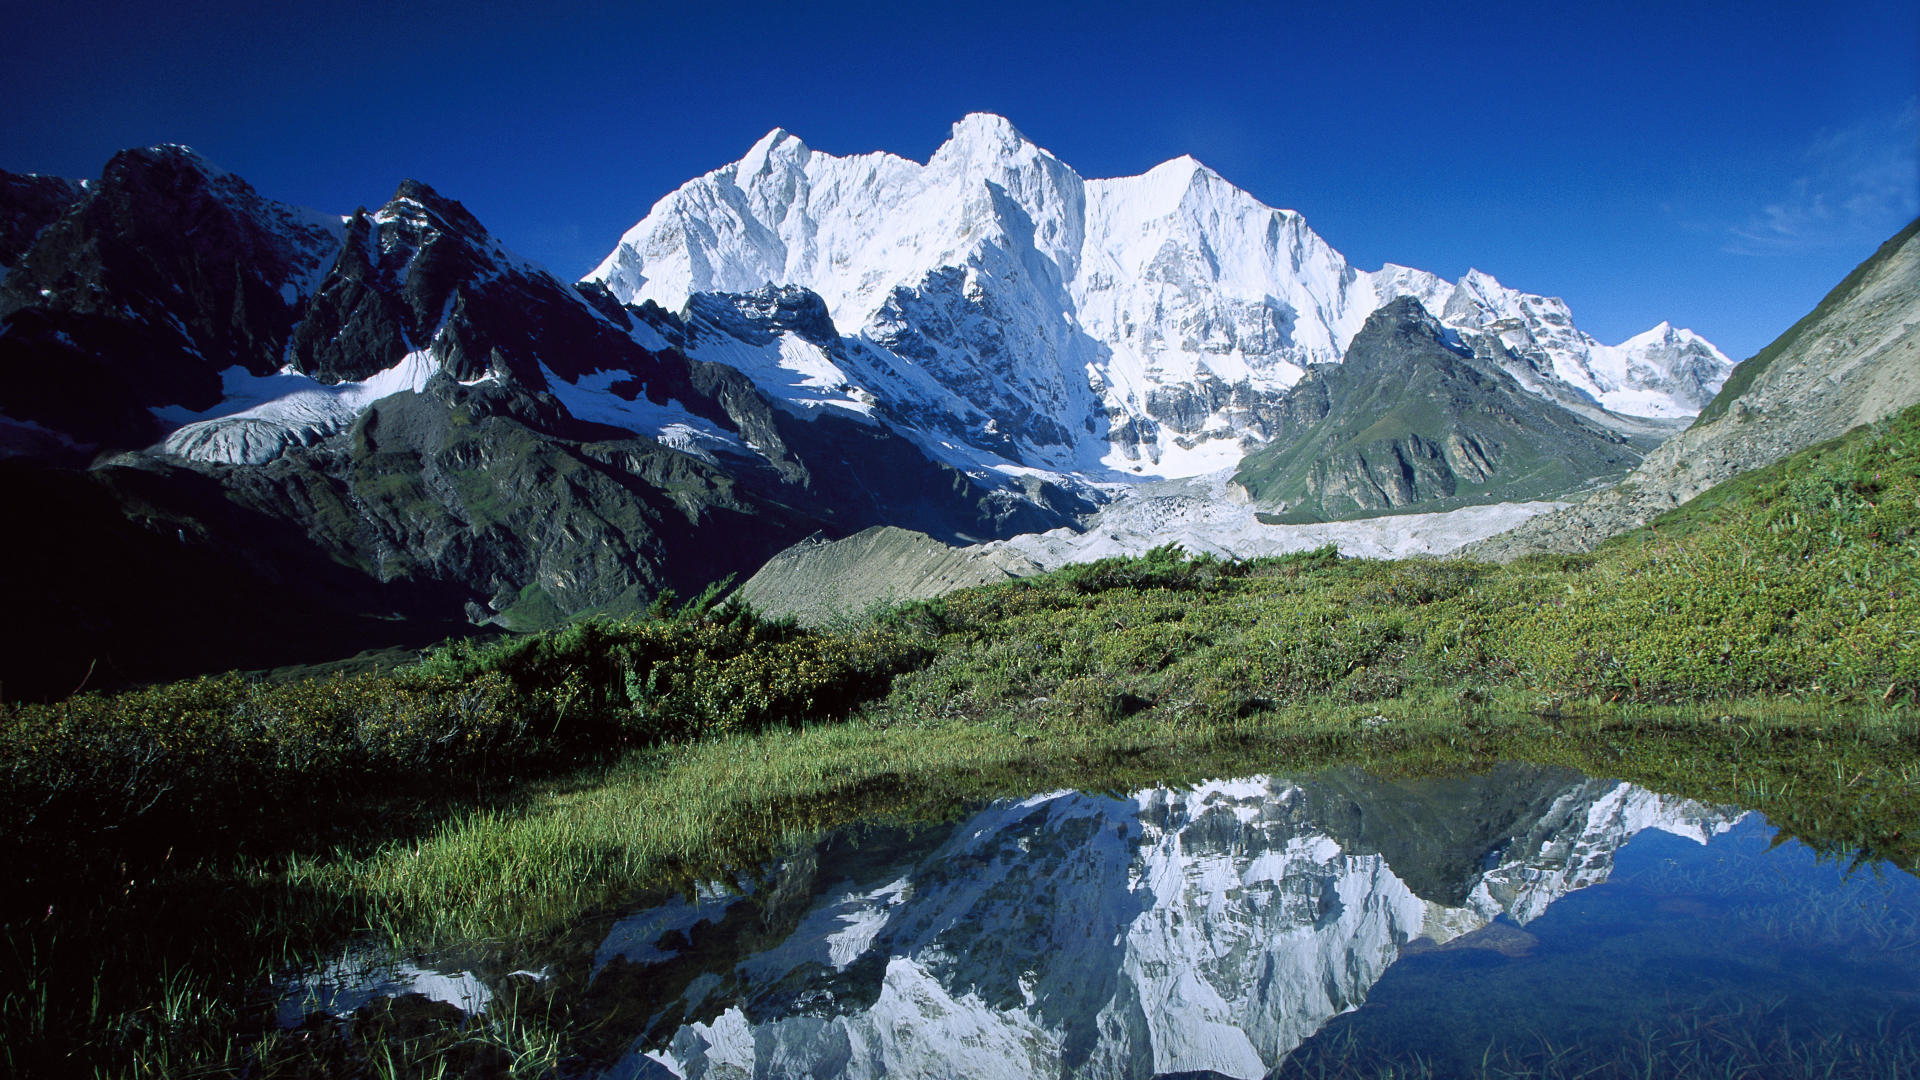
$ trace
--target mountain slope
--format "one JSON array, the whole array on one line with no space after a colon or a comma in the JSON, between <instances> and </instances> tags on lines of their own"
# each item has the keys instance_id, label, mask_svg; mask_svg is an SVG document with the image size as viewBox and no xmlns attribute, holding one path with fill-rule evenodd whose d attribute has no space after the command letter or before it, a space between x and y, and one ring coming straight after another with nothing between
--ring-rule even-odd
<instances>
[{"instance_id":1,"label":"mountain slope","mask_svg":"<svg viewBox=\"0 0 1920 1080\"><path fill-rule=\"evenodd\" d=\"M1891 238L1833 289L1814 310L1753 358L1740 365L1693 426L1655 450L1619 485L1565 510L1535 518L1511 532L1469 546L1465 551L1476 557L1506 560L1535 550L1584 552L1612 535L1634 529L1718 483L1897 412L1920 400L1920 219Z\"/></svg>"},{"instance_id":2,"label":"mountain slope","mask_svg":"<svg viewBox=\"0 0 1920 1080\"><path fill-rule=\"evenodd\" d=\"M956 589L994 583L1041 572L1040 566L1015 552L952 547L924 534L882 525L833 542L811 538L775 554L741 585L737 595L757 611L778 615L792 615L809 626L830 625L836 620L860 616L875 607L934 597Z\"/></svg>"},{"instance_id":3,"label":"mountain slope","mask_svg":"<svg viewBox=\"0 0 1920 1080\"><path fill-rule=\"evenodd\" d=\"M31 174L16 174L0 169L0 278L4 277L32 246L40 231L58 219L81 198L84 189L79 183L62 178Z\"/></svg>"},{"instance_id":4,"label":"mountain slope","mask_svg":"<svg viewBox=\"0 0 1920 1080\"><path fill-rule=\"evenodd\" d=\"M1341 364L1316 367L1285 401L1291 431L1243 460L1234 478L1258 504L1277 507L1277 522L1298 523L1418 510L1443 510L1470 503L1520 501L1564 492L1624 471L1641 457L1624 438L1523 390L1513 378L1447 338L1446 331L1410 296L1377 309L1351 344Z\"/></svg>"},{"instance_id":5,"label":"mountain slope","mask_svg":"<svg viewBox=\"0 0 1920 1080\"><path fill-rule=\"evenodd\" d=\"M1356 270L1291 211L1269 208L1190 157L1177 159L1136 177L1088 181L998 117L974 113L953 126L952 137L923 165L884 153L839 157L815 151L783 129L769 133L739 161L690 182L659 201L589 277L629 303L650 300L676 311L701 291L747 292L768 284L802 286L818 293L859 360L848 384L914 418L916 438L931 449L954 443L1014 464L1106 477L1183 476L1225 468L1275 435L1275 404L1311 365L1337 363L1371 310L1410 295L1460 333L1502 343L1510 372L1529 390L1588 410L1605 424L1634 427L1606 410L1658 417L1688 416L1709 398L1730 365L1709 343L1664 325L1619 346L1604 346L1575 328L1563 301L1514 292L1476 270L1453 285L1421 271L1390 265L1375 273Z\"/></svg>"},{"instance_id":6,"label":"mountain slope","mask_svg":"<svg viewBox=\"0 0 1920 1080\"><path fill-rule=\"evenodd\" d=\"M331 220L278 205L181 147L124 153L54 221L40 228L0 295L0 404L13 446L37 452L0 478L20 523L20 551L0 574L47 646L7 657L0 681L11 695L67 692L93 666L98 686L243 664L263 666L327 659L364 647L410 643L479 622L533 628L585 611L641 608L666 589L688 595L812 533L838 536L893 522L959 542L1056 525L1086 507L1078 494L1038 481L981 480L929 458L889 427L850 412L808 413L766 396L736 367L690 358L673 342L773 341L781 313L713 298L733 313L724 334L653 308L626 308L595 287L567 284L504 249L460 203L410 180L381 208ZM137 574L224 595L238 589L276 598L266 607L210 605L220 619L184 615L166 649L140 647L158 628L122 574L115 589L67 588L109 550L141 550ZM69 500L103 533L99 544L65 542ZM123 449L79 470L92 445ZM188 606L170 585L167 607Z\"/></svg>"}]
</instances>

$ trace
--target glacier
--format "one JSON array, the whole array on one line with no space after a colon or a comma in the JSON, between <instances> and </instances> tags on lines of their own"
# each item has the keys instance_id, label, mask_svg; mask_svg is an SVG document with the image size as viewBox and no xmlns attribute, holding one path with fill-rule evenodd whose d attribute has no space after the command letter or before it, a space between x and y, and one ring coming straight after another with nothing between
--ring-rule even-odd
<instances>
[{"instance_id":1,"label":"glacier","mask_svg":"<svg viewBox=\"0 0 1920 1080\"><path fill-rule=\"evenodd\" d=\"M794 379L795 364L758 362L760 388L808 409L830 405L890 417L937 457L975 468L986 458L1102 480L1184 477L1219 471L1278 433L1263 409L1317 364L1337 363L1370 312L1409 295L1464 338L1484 343L1527 388L1628 431L1632 419L1693 416L1722 384L1733 364L1703 337L1664 323L1618 345L1604 345L1576 327L1563 300L1518 292L1475 269L1453 284L1425 271L1389 264L1376 271L1357 270L1292 211L1269 207L1191 157L1179 157L1132 178L1086 179L998 115L966 116L925 164L884 152L840 156L819 152L785 129L771 130L739 160L693 180L658 201L587 278L630 305L651 301L670 311L696 311L715 294L742 295L804 290L817 294L840 341L811 343L836 355L826 379Z\"/></svg>"},{"instance_id":2,"label":"glacier","mask_svg":"<svg viewBox=\"0 0 1920 1080\"><path fill-rule=\"evenodd\" d=\"M408 353L400 362L365 379L325 383L289 367L271 375L257 376L238 366L222 371L223 397L218 405L196 413L174 405L154 410L157 417L180 425L159 444L164 452L190 460L228 464L266 464L294 446L309 446L350 427L358 415L377 401L403 391L420 392L440 366L426 350Z\"/></svg>"}]
</instances>

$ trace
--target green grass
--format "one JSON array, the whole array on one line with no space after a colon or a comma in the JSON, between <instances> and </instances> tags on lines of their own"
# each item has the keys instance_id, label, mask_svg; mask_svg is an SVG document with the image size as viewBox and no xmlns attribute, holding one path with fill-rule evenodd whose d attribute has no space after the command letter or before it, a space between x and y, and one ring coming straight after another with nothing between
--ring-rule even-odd
<instances>
[{"instance_id":1,"label":"green grass","mask_svg":"<svg viewBox=\"0 0 1920 1080\"><path fill-rule=\"evenodd\" d=\"M1613 701L1676 702L1757 693L1824 694L1844 699L1911 700L1920 681L1920 424L1912 412L1892 424L1811 450L1586 556L1524 559L1508 567L1427 560L1376 562L1311 556L1226 564L1162 551L1143 560L1112 560L901 609L888 619L921 635L935 649L935 663L901 680L882 709L1042 721L1129 704L1164 714L1219 719L1288 702L1391 699L1413 689L1519 687Z\"/></svg>"},{"instance_id":2,"label":"green grass","mask_svg":"<svg viewBox=\"0 0 1920 1080\"><path fill-rule=\"evenodd\" d=\"M41 1021L22 1017L9 997L9 1044L23 1061L34 1047L122 1061L196 1060L233 1068L246 1061L364 1056L377 1044L418 1062L461 1029L451 1018L388 1038L377 1013L344 1045L307 1033L267 1034L261 1014L219 981L223 969L251 976L298 956L324 954L328 938L367 926L405 948L479 940L538 944L561 939L585 916L630 902L636 890L682 887L761 860L834 825L876 815L908 820L947 820L985 799L1068 785L1099 790L1354 762L1388 773L1421 774L1519 758L1626 777L1666 791L1760 807L1788 832L1836 854L1864 848L1912 865L1920 855L1910 837L1920 729L1906 709L1831 712L1755 702L1714 709L1645 706L1598 715L1535 716L1527 695L1507 695L1466 711L1435 699L1285 710L1226 723L1172 724L1137 716L1116 722L1060 724L1041 737L1018 725L951 719L892 724L872 718L724 737L633 753L615 765L522 786L512 798L469 809L378 844L203 868L195 874L129 883L128 892L59 921L68 932L38 967ZM167 942L196 958L184 978L162 941L210 897L221 897L198 934ZM153 964L151 989L102 986L106 973L136 970ZM153 1018L176 1014L186 1020L154 1027Z\"/></svg>"},{"instance_id":3,"label":"green grass","mask_svg":"<svg viewBox=\"0 0 1920 1080\"><path fill-rule=\"evenodd\" d=\"M501 624L512 630L538 630L566 622L566 614L538 582L530 582L520 590L513 603L501 610L498 615Z\"/></svg>"},{"instance_id":4,"label":"green grass","mask_svg":"<svg viewBox=\"0 0 1920 1080\"><path fill-rule=\"evenodd\" d=\"M1505 697L1466 710L1428 697L1372 705L1284 709L1230 722L1187 724L1146 717L1033 725L950 719L891 724L877 717L698 742L634 755L600 774L531 788L512 804L459 815L421 836L392 842L363 855L334 854L291 863L291 879L326 893L351 894L394 938L416 943L548 936L638 886L712 879L821 830L879 813L909 820L945 820L987 799L1063 787L1111 791L1265 771L1303 771L1344 763L1415 776L1520 759L1631 779L1662 791L1765 809L1783 828L1827 853L1866 851L1912 866L1920 859L1920 838L1906 836L1920 778L1920 724L1905 709L1844 712L1745 701L1729 712L1670 706L1536 716L1530 700Z\"/></svg>"},{"instance_id":5,"label":"green grass","mask_svg":"<svg viewBox=\"0 0 1920 1080\"><path fill-rule=\"evenodd\" d=\"M1920 411L1913 411L1717 491L1592 555L1489 563L1345 560L1329 550L1251 562L1189 557L1172 547L891 609L833 632L805 631L707 595L629 622L591 621L535 635L451 646L412 670L274 685L226 676L0 713L0 842L7 846L0 1026L12 1068L138 1073L266 1071L319 1060L416 1074L467 1033L457 1021L368 1017L360 1032L272 1034L248 988L264 972L371 928L406 948L453 941L554 941L590 912L756 861L821 829L869 815L944 820L985 799L1065 786L1111 789L1346 763L1411 774L1521 759L1625 778L1665 792L1750 806L1824 852L1861 852L1920 867L1920 623L1911 610L1920 581ZM497 1063L514 1038L545 1046L526 1029L473 1052Z\"/></svg>"}]
</instances>

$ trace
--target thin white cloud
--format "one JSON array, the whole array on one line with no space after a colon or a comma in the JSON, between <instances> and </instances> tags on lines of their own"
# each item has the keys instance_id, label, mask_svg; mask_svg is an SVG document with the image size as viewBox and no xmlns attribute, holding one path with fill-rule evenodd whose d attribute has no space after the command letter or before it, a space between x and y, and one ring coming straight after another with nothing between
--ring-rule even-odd
<instances>
[{"instance_id":1,"label":"thin white cloud","mask_svg":"<svg viewBox=\"0 0 1920 1080\"><path fill-rule=\"evenodd\" d=\"M1819 134L1803 153L1805 169L1778 201L1767 204L1745 222L1728 228L1727 253L1755 255L1788 254L1882 241L1920 213L1920 99L1910 99L1896 112Z\"/></svg>"}]
</instances>

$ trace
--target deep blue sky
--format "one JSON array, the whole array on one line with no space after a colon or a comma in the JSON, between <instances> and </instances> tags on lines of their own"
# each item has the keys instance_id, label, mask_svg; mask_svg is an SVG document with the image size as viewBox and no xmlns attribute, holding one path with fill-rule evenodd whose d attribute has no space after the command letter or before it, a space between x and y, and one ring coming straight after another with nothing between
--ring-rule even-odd
<instances>
[{"instance_id":1,"label":"deep blue sky","mask_svg":"<svg viewBox=\"0 0 1920 1080\"><path fill-rule=\"evenodd\" d=\"M273 197L337 213L384 201L401 177L416 177L463 201L511 247L569 278L586 272L659 197L685 180L737 158L766 130L782 125L832 154L885 149L924 161L964 112L997 111L1089 178L1131 174L1189 152L1268 203L1299 210L1322 236L1361 268L1393 261L1456 277L1474 265L1521 289L1565 296L1583 328L1612 343L1666 318L1705 333L1737 361L1765 345L1920 208L1914 171L1920 119L1920 8L1913 3L1286 4L810 3L570 3L557 12L484 0L414 4L92 3L14 5L0 49L0 169L92 177L118 147L186 142Z\"/></svg>"}]
</instances>

